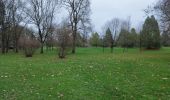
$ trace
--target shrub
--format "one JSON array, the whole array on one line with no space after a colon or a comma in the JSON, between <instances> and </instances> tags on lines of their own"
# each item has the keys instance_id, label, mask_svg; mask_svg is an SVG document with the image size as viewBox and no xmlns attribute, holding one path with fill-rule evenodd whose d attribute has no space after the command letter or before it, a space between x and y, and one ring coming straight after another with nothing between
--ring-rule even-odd
<instances>
[{"instance_id":1,"label":"shrub","mask_svg":"<svg viewBox=\"0 0 170 100\"><path fill-rule=\"evenodd\" d=\"M24 50L24 53L26 57L32 57L36 50L37 49L40 47L40 43L34 38L32 38L28 36L25 36L20 38L20 42L18 43L20 43L20 47Z\"/></svg>"}]
</instances>

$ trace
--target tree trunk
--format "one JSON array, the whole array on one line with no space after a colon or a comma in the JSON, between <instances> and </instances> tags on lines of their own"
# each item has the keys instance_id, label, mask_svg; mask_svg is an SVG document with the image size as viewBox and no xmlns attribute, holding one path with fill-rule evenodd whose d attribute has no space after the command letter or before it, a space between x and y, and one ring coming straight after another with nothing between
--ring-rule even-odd
<instances>
[{"instance_id":1,"label":"tree trunk","mask_svg":"<svg viewBox=\"0 0 170 100\"><path fill-rule=\"evenodd\" d=\"M76 50L75 52L76 46L75 38L73 37L74 38L73 41L72 54L75 54Z\"/></svg>"},{"instance_id":2,"label":"tree trunk","mask_svg":"<svg viewBox=\"0 0 170 100\"><path fill-rule=\"evenodd\" d=\"M65 49L61 47L59 51L59 58L63 59L64 57L65 59Z\"/></svg>"},{"instance_id":3,"label":"tree trunk","mask_svg":"<svg viewBox=\"0 0 170 100\"><path fill-rule=\"evenodd\" d=\"M111 53L113 53L114 42L112 42L111 45Z\"/></svg>"},{"instance_id":4,"label":"tree trunk","mask_svg":"<svg viewBox=\"0 0 170 100\"><path fill-rule=\"evenodd\" d=\"M112 54L114 50L115 49L117 44L116 45L116 41L113 41Z\"/></svg>"},{"instance_id":5,"label":"tree trunk","mask_svg":"<svg viewBox=\"0 0 170 100\"><path fill-rule=\"evenodd\" d=\"M44 53L43 48L44 46L42 42L41 44L41 49L40 54L43 54Z\"/></svg>"},{"instance_id":6,"label":"tree trunk","mask_svg":"<svg viewBox=\"0 0 170 100\"><path fill-rule=\"evenodd\" d=\"M111 47L111 53L113 53L113 47Z\"/></svg>"},{"instance_id":7,"label":"tree trunk","mask_svg":"<svg viewBox=\"0 0 170 100\"><path fill-rule=\"evenodd\" d=\"M72 54L75 54L76 52L76 43L77 31L77 26L75 26L73 33L73 41Z\"/></svg>"},{"instance_id":8,"label":"tree trunk","mask_svg":"<svg viewBox=\"0 0 170 100\"><path fill-rule=\"evenodd\" d=\"M15 52L18 53L19 52L18 47L18 43L16 43L16 48Z\"/></svg>"},{"instance_id":9,"label":"tree trunk","mask_svg":"<svg viewBox=\"0 0 170 100\"><path fill-rule=\"evenodd\" d=\"M9 40L7 38L6 43L6 48L5 46L6 50L5 48L7 54L9 50Z\"/></svg>"},{"instance_id":10,"label":"tree trunk","mask_svg":"<svg viewBox=\"0 0 170 100\"><path fill-rule=\"evenodd\" d=\"M139 42L140 53L142 50L142 45L141 36L141 32L140 34L140 42L139 40L140 44Z\"/></svg>"},{"instance_id":11,"label":"tree trunk","mask_svg":"<svg viewBox=\"0 0 170 100\"><path fill-rule=\"evenodd\" d=\"M16 37L15 44L15 53L18 53L18 39Z\"/></svg>"},{"instance_id":12,"label":"tree trunk","mask_svg":"<svg viewBox=\"0 0 170 100\"><path fill-rule=\"evenodd\" d=\"M2 48L2 54L5 54L5 50L6 46L5 47L6 42L5 44L6 40L6 36L4 30L5 32L4 25L3 23L2 25L2 34L1 32L2 36L1 34L2 42L1 50Z\"/></svg>"},{"instance_id":13,"label":"tree trunk","mask_svg":"<svg viewBox=\"0 0 170 100\"><path fill-rule=\"evenodd\" d=\"M103 45L103 54L104 52L105 47Z\"/></svg>"},{"instance_id":14,"label":"tree trunk","mask_svg":"<svg viewBox=\"0 0 170 100\"><path fill-rule=\"evenodd\" d=\"M1 50L2 48L2 54L6 53L5 52L5 40L3 36L2 37L2 45Z\"/></svg>"},{"instance_id":15,"label":"tree trunk","mask_svg":"<svg viewBox=\"0 0 170 100\"><path fill-rule=\"evenodd\" d=\"M39 29L38 27L39 31L40 41L41 45L41 49L40 54L43 54L44 53L43 49L44 45L43 37L41 33L42 33L40 28L38 24Z\"/></svg>"},{"instance_id":16,"label":"tree trunk","mask_svg":"<svg viewBox=\"0 0 170 100\"><path fill-rule=\"evenodd\" d=\"M125 51L126 47L123 47L123 53L125 53Z\"/></svg>"}]
</instances>

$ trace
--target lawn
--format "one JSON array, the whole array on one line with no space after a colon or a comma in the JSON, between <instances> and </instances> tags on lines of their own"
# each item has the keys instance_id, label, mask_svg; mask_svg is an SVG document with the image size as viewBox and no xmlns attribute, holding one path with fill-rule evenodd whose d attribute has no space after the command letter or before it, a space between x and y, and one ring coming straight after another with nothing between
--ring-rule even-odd
<instances>
[{"instance_id":1,"label":"lawn","mask_svg":"<svg viewBox=\"0 0 170 100\"><path fill-rule=\"evenodd\" d=\"M36 53L33 58L25 58L23 54L17 54L11 53L4 55L0 55L0 100L118 100L168 100L170 97L170 48L163 48L158 51L145 51L141 52L137 49L130 49L124 53L122 49L118 48L114 49L114 53L110 53L110 49L106 49L103 54L102 48L78 48L76 55L69 54L65 60L58 59L56 51L47 51L42 55Z\"/></svg>"}]
</instances>

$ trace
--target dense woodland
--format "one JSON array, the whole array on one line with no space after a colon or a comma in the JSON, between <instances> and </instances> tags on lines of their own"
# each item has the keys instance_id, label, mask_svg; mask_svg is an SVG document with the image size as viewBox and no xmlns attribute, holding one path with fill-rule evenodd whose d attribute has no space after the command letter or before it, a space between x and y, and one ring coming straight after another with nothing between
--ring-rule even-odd
<instances>
[{"instance_id":1,"label":"dense woodland","mask_svg":"<svg viewBox=\"0 0 170 100\"><path fill-rule=\"evenodd\" d=\"M102 29L103 33L94 32L91 21L90 17L91 11L90 4L90 0L28 0L0 0L0 44L2 55L11 51L18 53L23 51L26 57L32 57L32 56L36 50L40 50L40 53L43 54L45 48L47 50L52 50L56 47L59 52L58 54L60 58L64 58L68 52L76 53L76 47L102 47L103 49L108 47L111 48L111 52L114 52L114 47L120 47L124 48L124 52L129 48L140 48L140 50L159 50L163 46L170 46L170 10L170 0L161 0L152 7L145 10L146 14L148 16L140 29L136 29L131 27L131 19L129 16L125 21L124 19L114 18L104 24ZM62 19L61 23L57 23L56 15L58 14L61 9L67 10L67 16Z\"/></svg>"}]
</instances>

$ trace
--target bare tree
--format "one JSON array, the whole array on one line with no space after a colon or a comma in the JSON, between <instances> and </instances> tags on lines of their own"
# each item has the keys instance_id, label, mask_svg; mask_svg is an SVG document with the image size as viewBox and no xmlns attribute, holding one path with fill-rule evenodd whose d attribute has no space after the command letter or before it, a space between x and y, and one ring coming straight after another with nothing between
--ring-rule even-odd
<instances>
[{"instance_id":1,"label":"bare tree","mask_svg":"<svg viewBox=\"0 0 170 100\"><path fill-rule=\"evenodd\" d=\"M0 23L1 33L0 31L1 35L1 45L2 53L5 53L5 31L4 33L5 29L5 5L3 1L1 0L0 3Z\"/></svg>"},{"instance_id":2,"label":"bare tree","mask_svg":"<svg viewBox=\"0 0 170 100\"><path fill-rule=\"evenodd\" d=\"M1 35L2 49L2 53L8 52L9 47L12 48L14 47L11 45L14 45L16 53L17 51L18 53L18 40L20 36L21 32L21 30L19 32L19 29L21 29L21 26L20 24L23 20L24 19L22 15L23 15L21 8L23 5L21 1L22 0L2 0L0 1L1 3L1 14L3 14L1 19L3 18L3 21L1 21L3 25L2 25L1 29L2 29Z\"/></svg>"},{"instance_id":3,"label":"bare tree","mask_svg":"<svg viewBox=\"0 0 170 100\"><path fill-rule=\"evenodd\" d=\"M154 9L155 12L156 10L156 14L161 18L161 23L162 21L161 25L163 26L163 30L165 31L169 31L170 33L170 0L159 0L155 6Z\"/></svg>"},{"instance_id":4,"label":"bare tree","mask_svg":"<svg viewBox=\"0 0 170 100\"><path fill-rule=\"evenodd\" d=\"M114 35L113 34L114 45L116 45L117 37L120 30L120 19L116 18L114 18L111 22L111 29Z\"/></svg>"},{"instance_id":5,"label":"bare tree","mask_svg":"<svg viewBox=\"0 0 170 100\"><path fill-rule=\"evenodd\" d=\"M49 30L49 34L47 36L46 42L46 46L47 52L49 50L53 50L54 45L55 47L56 42L55 37L56 39L55 34L56 36L55 31L55 30L57 26L58 25L52 25L51 29Z\"/></svg>"},{"instance_id":6,"label":"bare tree","mask_svg":"<svg viewBox=\"0 0 170 100\"><path fill-rule=\"evenodd\" d=\"M87 47L88 45L87 41L88 42L89 33L92 33L93 29L93 27L91 23L91 19L90 21L89 16L83 16L82 21L81 19L80 29L80 33L82 33L82 37L83 47Z\"/></svg>"},{"instance_id":7,"label":"bare tree","mask_svg":"<svg viewBox=\"0 0 170 100\"><path fill-rule=\"evenodd\" d=\"M25 18L23 15L23 13L24 13L22 9L24 5L24 4L25 3L20 0L11 0L12 2L11 10L12 14L12 19L11 23L12 29L12 33L11 31L12 35L13 42L14 44L15 52L18 53L18 41L20 37L20 36L22 33L22 32L27 24L25 21L25 23L21 25L21 22L22 24Z\"/></svg>"},{"instance_id":8,"label":"bare tree","mask_svg":"<svg viewBox=\"0 0 170 100\"><path fill-rule=\"evenodd\" d=\"M46 40L48 35L51 31L52 25L54 20L54 16L59 4L59 0L28 0L27 3L27 4L24 10L26 15L27 15L29 19L28 19L31 23L32 24L36 26L38 32L39 40L41 44L41 52L39 53L43 53L43 50L44 44Z\"/></svg>"},{"instance_id":9,"label":"bare tree","mask_svg":"<svg viewBox=\"0 0 170 100\"><path fill-rule=\"evenodd\" d=\"M2 42L1 40L2 44L2 53L8 52L10 40L12 33L11 35L12 27L12 11L13 1L11 0L1 0L1 9L2 19L1 23L2 21L2 25L1 29L2 28L1 36L2 40L1 38Z\"/></svg>"},{"instance_id":10,"label":"bare tree","mask_svg":"<svg viewBox=\"0 0 170 100\"><path fill-rule=\"evenodd\" d=\"M83 24L82 24L80 33L82 40L82 45L83 47L87 47L88 45L88 41L89 33L93 32L92 31L92 30L91 26L86 24L87 25Z\"/></svg>"},{"instance_id":11,"label":"bare tree","mask_svg":"<svg viewBox=\"0 0 170 100\"><path fill-rule=\"evenodd\" d=\"M70 36L71 32L71 28L70 30L68 23L65 21L63 21L59 28L57 30L57 37L59 49L59 53L58 54L59 58L63 59L64 57L65 59L66 53L67 50L65 49L69 48L69 47L71 43L71 36L70 38L71 34Z\"/></svg>"},{"instance_id":12,"label":"bare tree","mask_svg":"<svg viewBox=\"0 0 170 100\"><path fill-rule=\"evenodd\" d=\"M113 38L111 50L112 52L115 45L116 47L118 36L118 32L119 34L121 24L121 20L117 18L113 18L112 20L106 22L106 23L103 27L103 31L107 30L109 28L112 34L112 38Z\"/></svg>"},{"instance_id":13,"label":"bare tree","mask_svg":"<svg viewBox=\"0 0 170 100\"><path fill-rule=\"evenodd\" d=\"M84 21L88 19L89 19L90 9L90 1L88 0L63 0L63 3L67 10L68 10L70 21L72 32L73 40L72 51L73 55L76 51L76 46L77 34L78 28L79 30L78 23L79 25L82 20L82 22Z\"/></svg>"},{"instance_id":14,"label":"bare tree","mask_svg":"<svg viewBox=\"0 0 170 100\"><path fill-rule=\"evenodd\" d=\"M120 20L121 19L115 18L111 20L109 24L110 28L112 32L113 38L113 46L116 46L118 34L120 30Z\"/></svg>"},{"instance_id":15,"label":"bare tree","mask_svg":"<svg viewBox=\"0 0 170 100\"><path fill-rule=\"evenodd\" d=\"M123 45L123 52L124 52L129 49L128 48L129 43L128 45L129 41L129 35L131 27L130 21L130 17L128 17L127 20L122 20L121 23L121 28L119 29L121 29L118 40L121 45L122 47Z\"/></svg>"}]
</instances>

